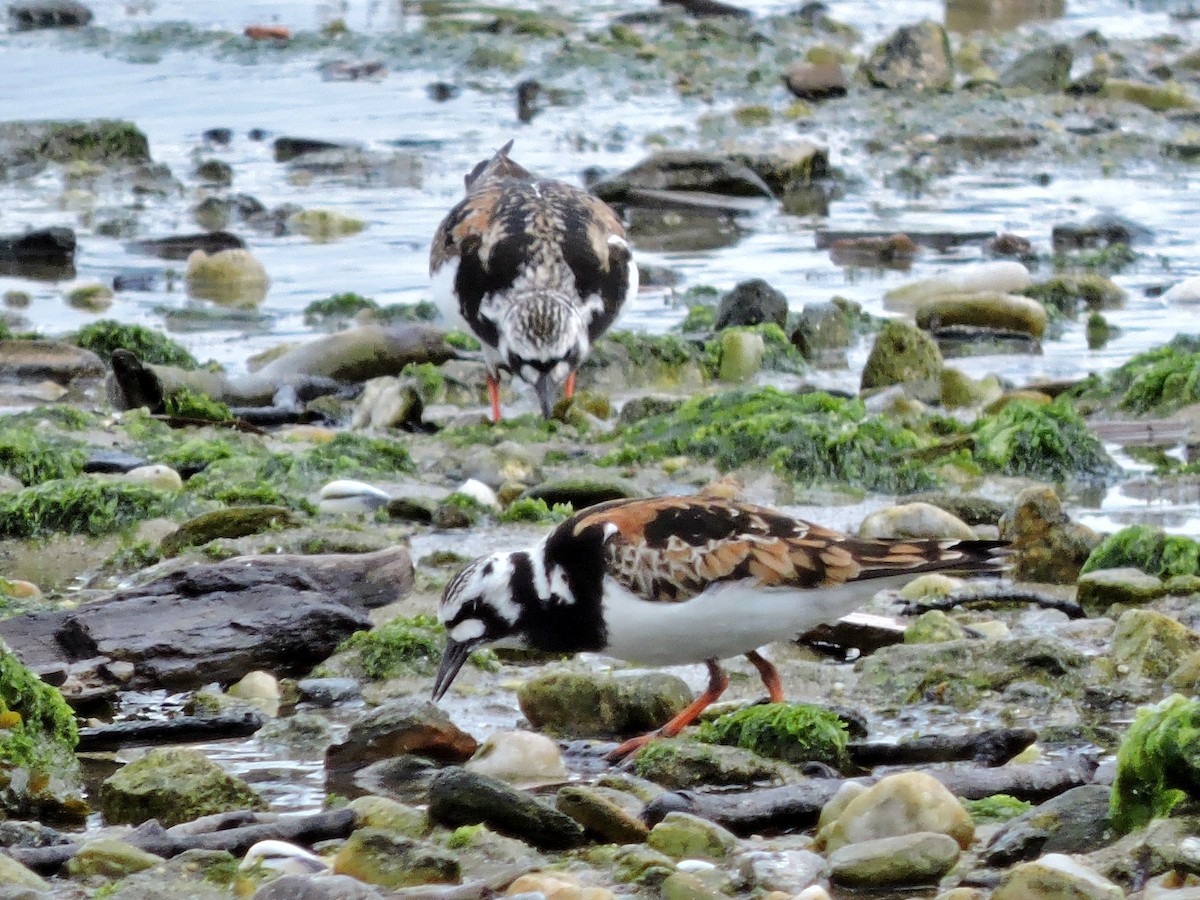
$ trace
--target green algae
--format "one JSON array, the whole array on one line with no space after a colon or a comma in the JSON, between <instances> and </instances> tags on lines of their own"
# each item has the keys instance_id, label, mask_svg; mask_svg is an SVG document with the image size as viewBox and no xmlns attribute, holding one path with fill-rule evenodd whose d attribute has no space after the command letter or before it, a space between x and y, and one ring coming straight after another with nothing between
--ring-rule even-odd
<instances>
[{"instance_id":1,"label":"green algae","mask_svg":"<svg viewBox=\"0 0 1200 900\"><path fill-rule=\"evenodd\" d=\"M975 461L988 471L1064 482L1073 478L1109 478L1117 471L1116 465L1106 452L1100 439L1092 432L1067 398L1061 397L1049 404L1039 404L1023 401L1010 402L998 413L980 420L973 430Z\"/></svg>"},{"instance_id":2,"label":"green algae","mask_svg":"<svg viewBox=\"0 0 1200 900\"><path fill-rule=\"evenodd\" d=\"M0 431L7 432L13 429L35 426L43 428L47 422L65 431L80 431L96 425L101 420L96 415L66 404L52 406L42 406L16 413L0 416Z\"/></svg>"},{"instance_id":3,"label":"green algae","mask_svg":"<svg viewBox=\"0 0 1200 900\"><path fill-rule=\"evenodd\" d=\"M366 677L373 680L383 680L402 673L433 674L441 657L442 627L432 615L420 614L411 618L395 619L370 631L355 632L338 647L337 653L355 651L359 654L359 663Z\"/></svg>"},{"instance_id":4,"label":"green algae","mask_svg":"<svg viewBox=\"0 0 1200 900\"><path fill-rule=\"evenodd\" d=\"M339 324L365 313L376 322L390 323L430 322L438 320L440 314L436 304L424 300L414 304L401 303L382 306L376 301L353 292L344 292L310 303L304 309L304 320L307 325Z\"/></svg>"},{"instance_id":5,"label":"green algae","mask_svg":"<svg viewBox=\"0 0 1200 900\"><path fill-rule=\"evenodd\" d=\"M1091 552L1081 570L1081 574L1103 569L1127 567L1135 567L1150 575L1165 579L1177 576L1200 574L1200 543L1185 536L1167 534L1160 529L1145 525L1135 525L1123 529L1107 537Z\"/></svg>"},{"instance_id":6,"label":"green algae","mask_svg":"<svg viewBox=\"0 0 1200 900\"><path fill-rule=\"evenodd\" d=\"M843 483L882 492L910 492L935 487L936 479L911 455L925 444L917 434L880 416L868 415L861 400L837 398L822 392L791 394L767 387L693 398L673 412L647 417L621 432L622 447L604 458L602 462L621 465L683 455L713 462L722 472L743 466L766 466L803 484Z\"/></svg>"},{"instance_id":7,"label":"green algae","mask_svg":"<svg viewBox=\"0 0 1200 900\"><path fill-rule=\"evenodd\" d=\"M756 334L762 337L764 345L764 352L761 364L762 370L797 374L806 370L807 364L803 355L791 342L783 329L772 322L751 326L739 326L723 329L721 333L738 332ZM719 337L705 344L706 367L710 377L716 377L721 370L722 342Z\"/></svg>"},{"instance_id":8,"label":"green algae","mask_svg":"<svg viewBox=\"0 0 1200 900\"><path fill-rule=\"evenodd\" d=\"M1200 335L1178 335L1165 345L1136 355L1102 379L1089 379L1078 392L1081 397L1103 399L1116 398L1119 408L1139 414L1168 415L1189 404L1200 402Z\"/></svg>"},{"instance_id":9,"label":"green algae","mask_svg":"<svg viewBox=\"0 0 1200 900\"><path fill-rule=\"evenodd\" d=\"M187 388L181 388L164 394L164 413L169 416L184 419L223 422L231 420L233 416L228 405L217 400L205 393L191 390Z\"/></svg>"},{"instance_id":10,"label":"green algae","mask_svg":"<svg viewBox=\"0 0 1200 900\"><path fill-rule=\"evenodd\" d=\"M145 486L114 481L103 481L86 476L58 479L6 494L0 494L0 537L32 538L59 532L99 535L113 533L137 522L171 512L180 504L172 495Z\"/></svg>"},{"instance_id":11,"label":"green algae","mask_svg":"<svg viewBox=\"0 0 1200 900\"><path fill-rule=\"evenodd\" d=\"M1166 816L1180 803L1196 793L1196 785L1200 783L1200 701L1174 694L1153 706L1140 709L1125 736L1117 753L1117 769L1110 802L1110 818L1115 830L1124 834L1146 825L1152 818Z\"/></svg>"},{"instance_id":12,"label":"green algae","mask_svg":"<svg viewBox=\"0 0 1200 900\"><path fill-rule=\"evenodd\" d=\"M959 800L962 804L976 825L1007 822L1023 814L1033 808L1033 804L1016 798L1006 794L996 794L974 800Z\"/></svg>"},{"instance_id":13,"label":"green algae","mask_svg":"<svg viewBox=\"0 0 1200 900\"><path fill-rule=\"evenodd\" d=\"M45 771L62 764L64 756L69 757L74 751L78 738L74 714L57 689L45 683L19 661L9 648L0 641L0 764L6 768L22 767Z\"/></svg>"},{"instance_id":14,"label":"green algae","mask_svg":"<svg viewBox=\"0 0 1200 900\"><path fill-rule=\"evenodd\" d=\"M840 768L847 764L848 731L845 722L834 713L821 707L808 704L773 703L748 707L701 724L699 738L703 742L736 746L759 754L793 763L816 761Z\"/></svg>"},{"instance_id":15,"label":"green algae","mask_svg":"<svg viewBox=\"0 0 1200 900\"><path fill-rule=\"evenodd\" d=\"M531 523L556 524L570 517L575 512L571 504L555 504L551 507L541 498L526 498L517 499L501 512L497 520L502 523Z\"/></svg>"},{"instance_id":16,"label":"green algae","mask_svg":"<svg viewBox=\"0 0 1200 900\"><path fill-rule=\"evenodd\" d=\"M82 473L87 454L83 444L67 437L49 434L27 428L12 428L0 426L0 472L17 479L27 486L37 485L51 480L76 477ZM4 417L4 425L8 424L9 417Z\"/></svg>"},{"instance_id":17,"label":"green algae","mask_svg":"<svg viewBox=\"0 0 1200 900\"><path fill-rule=\"evenodd\" d=\"M76 335L73 342L78 346L96 353L104 360L108 360L115 349L124 349L133 353L144 363L176 366L185 369L196 369L200 364L186 349L157 330L134 324L123 324L113 320L101 320L85 326Z\"/></svg>"}]
</instances>

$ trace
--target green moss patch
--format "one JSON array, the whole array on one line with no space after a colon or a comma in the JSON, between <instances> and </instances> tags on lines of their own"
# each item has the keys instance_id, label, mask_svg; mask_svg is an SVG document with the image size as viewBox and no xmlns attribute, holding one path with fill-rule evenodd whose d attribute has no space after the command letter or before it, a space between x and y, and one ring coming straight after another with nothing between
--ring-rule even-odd
<instances>
[{"instance_id":1,"label":"green moss patch","mask_svg":"<svg viewBox=\"0 0 1200 900\"><path fill-rule=\"evenodd\" d=\"M27 486L35 485L56 479L71 478L81 474L87 455L83 444L68 438L47 434L27 428L11 428L0 425L0 471L17 479ZM5 425L10 417L4 417Z\"/></svg>"},{"instance_id":2,"label":"green moss patch","mask_svg":"<svg viewBox=\"0 0 1200 900\"><path fill-rule=\"evenodd\" d=\"M555 524L564 520L572 515L574 510L571 504L554 504L551 508L542 498L521 498L516 500L500 513L498 520L503 523L538 523Z\"/></svg>"},{"instance_id":3,"label":"green moss patch","mask_svg":"<svg viewBox=\"0 0 1200 900\"><path fill-rule=\"evenodd\" d=\"M1148 823L1152 818L1165 816L1184 799L1197 796L1196 784L1200 784L1200 701L1175 694L1154 706L1139 710L1117 753L1117 768L1110 805L1110 820L1119 833L1127 833Z\"/></svg>"},{"instance_id":4,"label":"green moss patch","mask_svg":"<svg viewBox=\"0 0 1200 900\"><path fill-rule=\"evenodd\" d=\"M144 486L81 476L73 478L50 481L9 494L0 494L0 537L37 537L57 532L97 535L113 533L129 525L173 511L178 502L172 495Z\"/></svg>"},{"instance_id":5,"label":"green moss patch","mask_svg":"<svg viewBox=\"0 0 1200 900\"><path fill-rule=\"evenodd\" d=\"M1152 526L1138 525L1125 528L1109 536L1091 552L1081 571L1082 574L1101 569L1133 567L1164 579L1172 577L1200 573L1200 543L1184 536L1170 535Z\"/></svg>"},{"instance_id":6,"label":"green moss patch","mask_svg":"<svg viewBox=\"0 0 1200 900\"><path fill-rule=\"evenodd\" d=\"M1102 443L1076 411L1068 398L1062 397L1049 404L1036 404L1024 401L1011 402L999 412L980 421L974 429L975 459L984 469L1009 475L1024 476L1056 481L1083 478L1109 477L1117 471L1116 465L1104 450Z\"/></svg>"},{"instance_id":7,"label":"green moss patch","mask_svg":"<svg viewBox=\"0 0 1200 900\"><path fill-rule=\"evenodd\" d=\"M360 665L367 678L381 680L406 672L431 675L440 659L443 629L433 616L422 614L411 618L396 619L370 631L356 632L339 646L338 652L358 651Z\"/></svg>"},{"instance_id":8,"label":"green moss patch","mask_svg":"<svg viewBox=\"0 0 1200 900\"><path fill-rule=\"evenodd\" d=\"M723 330L722 334L730 331L757 334L763 338L764 349L761 370L793 373L800 373L806 369L806 362L802 354L791 342L783 329L772 322L753 326L742 326ZM719 337L705 344L705 350L708 373L711 377L716 377L721 368L722 343Z\"/></svg>"},{"instance_id":9,"label":"green moss patch","mask_svg":"<svg viewBox=\"0 0 1200 900\"><path fill-rule=\"evenodd\" d=\"M226 422L233 418L229 406L216 400L207 394L190 390L186 387L164 394L164 411L166 415L179 418L218 422Z\"/></svg>"},{"instance_id":10,"label":"green moss patch","mask_svg":"<svg viewBox=\"0 0 1200 900\"><path fill-rule=\"evenodd\" d=\"M806 704L773 703L748 707L701 725L699 737L701 741L736 746L762 755L796 763L816 761L840 768L847 762L848 731L845 723L834 713L817 706Z\"/></svg>"},{"instance_id":11,"label":"green moss patch","mask_svg":"<svg viewBox=\"0 0 1200 900\"><path fill-rule=\"evenodd\" d=\"M1027 801L1020 800L1007 794L996 794L975 800L964 800L960 801L976 825L991 823L1001 823L1009 821L1019 816L1033 808L1033 804Z\"/></svg>"},{"instance_id":12,"label":"green moss patch","mask_svg":"<svg viewBox=\"0 0 1200 900\"><path fill-rule=\"evenodd\" d=\"M141 325L124 324L111 320L101 320L83 327L75 337L74 342L77 346L94 352L106 361L115 349L124 349L133 353L144 363L176 366L185 369L196 369L199 363L184 347L158 331Z\"/></svg>"},{"instance_id":13,"label":"green moss patch","mask_svg":"<svg viewBox=\"0 0 1200 900\"><path fill-rule=\"evenodd\" d=\"M1102 378L1089 379L1077 392L1082 399L1114 400L1119 408L1138 414L1153 415L1167 415L1188 404L1200 402L1200 336L1179 335L1166 345L1136 355L1124 364Z\"/></svg>"},{"instance_id":14,"label":"green moss patch","mask_svg":"<svg viewBox=\"0 0 1200 900\"><path fill-rule=\"evenodd\" d=\"M78 740L74 715L58 690L43 682L19 661L7 646L0 642L0 765L47 770L61 764L63 756L72 754Z\"/></svg>"},{"instance_id":15,"label":"green moss patch","mask_svg":"<svg viewBox=\"0 0 1200 900\"><path fill-rule=\"evenodd\" d=\"M621 433L624 446L604 459L608 464L625 464L682 455L713 462L722 471L744 466L767 466L804 484L845 483L869 490L888 492L910 492L934 487L937 479L911 457L914 451L923 448L926 442L915 433L883 417L868 415L861 400L837 398L825 393L791 394L771 388L760 388L691 399L672 412L643 419Z\"/></svg>"}]
</instances>

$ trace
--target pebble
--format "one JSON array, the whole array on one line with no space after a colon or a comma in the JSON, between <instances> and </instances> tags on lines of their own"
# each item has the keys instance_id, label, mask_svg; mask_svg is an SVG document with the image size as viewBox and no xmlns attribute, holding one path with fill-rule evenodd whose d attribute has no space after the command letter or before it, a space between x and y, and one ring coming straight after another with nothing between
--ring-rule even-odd
<instances>
[{"instance_id":1,"label":"pebble","mask_svg":"<svg viewBox=\"0 0 1200 900\"><path fill-rule=\"evenodd\" d=\"M454 492L470 497L482 506L498 511L500 507L499 499L495 490L477 479L471 478L461 484Z\"/></svg>"},{"instance_id":2,"label":"pebble","mask_svg":"<svg viewBox=\"0 0 1200 900\"><path fill-rule=\"evenodd\" d=\"M520 876L511 884L504 895L509 896L540 894L548 900L611 900L614 896L612 891L601 887L583 886L575 879L563 873L553 873L535 872Z\"/></svg>"},{"instance_id":3,"label":"pebble","mask_svg":"<svg viewBox=\"0 0 1200 900\"><path fill-rule=\"evenodd\" d=\"M829 860L833 880L838 883L853 886L873 887L926 884L935 881L951 869L959 858L960 848L956 840L948 835L929 832L914 833L859 842L841 847L830 855Z\"/></svg>"},{"instance_id":4,"label":"pebble","mask_svg":"<svg viewBox=\"0 0 1200 900\"><path fill-rule=\"evenodd\" d=\"M737 846L737 837L716 823L692 814L680 812L671 812L651 830L647 842L650 847L678 860L697 858L709 860L725 859Z\"/></svg>"},{"instance_id":5,"label":"pebble","mask_svg":"<svg viewBox=\"0 0 1200 900\"><path fill-rule=\"evenodd\" d=\"M389 502L391 498L385 491L363 482L349 479L340 479L328 483L320 489L318 508L319 512L325 514L355 514L372 513Z\"/></svg>"},{"instance_id":6,"label":"pebble","mask_svg":"<svg viewBox=\"0 0 1200 900\"><path fill-rule=\"evenodd\" d=\"M138 484L166 491L176 491L183 488L183 479L177 471L166 465L156 464L140 466L130 470L122 476L122 480L129 483Z\"/></svg>"},{"instance_id":7,"label":"pebble","mask_svg":"<svg viewBox=\"0 0 1200 900\"><path fill-rule=\"evenodd\" d=\"M1200 303L1200 275L1187 278L1175 285L1160 296L1162 302L1189 304Z\"/></svg>"},{"instance_id":8,"label":"pebble","mask_svg":"<svg viewBox=\"0 0 1200 900\"><path fill-rule=\"evenodd\" d=\"M952 836L963 849L971 844L974 834L974 823L955 796L932 776L921 772L906 772L885 777L848 803L837 818L821 829L818 838L831 853L844 846L870 840L922 832L932 832Z\"/></svg>"},{"instance_id":9,"label":"pebble","mask_svg":"<svg viewBox=\"0 0 1200 900\"><path fill-rule=\"evenodd\" d=\"M922 502L913 502L889 507L869 514L859 526L858 535L864 538L927 538L971 540L976 537L974 530L960 519L949 512L931 504Z\"/></svg>"},{"instance_id":10,"label":"pebble","mask_svg":"<svg viewBox=\"0 0 1200 900\"><path fill-rule=\"evenodd\" d=\"M1073 900L1122 900L1126 896L1123 889L1073 858L1063 854L1051 853L1031 862L1019 864L1007 873L992 895L992 900L1055 900L1062 897L1069 897Z\"/></svg>"},{"instance_id":11,"label":"pebble","mask_svg":"<svg viewBox=\"0 0 1200 900\"><path fill-rule=\"evenodd\" d=\"M492 734L479 748L471 759L465 764L465 768L477 773L492 776L509 782L527 786L532 783L565 780L569 774L556 743L545 735L526 731L506 731Z\"/></svg>"}]
</instances>

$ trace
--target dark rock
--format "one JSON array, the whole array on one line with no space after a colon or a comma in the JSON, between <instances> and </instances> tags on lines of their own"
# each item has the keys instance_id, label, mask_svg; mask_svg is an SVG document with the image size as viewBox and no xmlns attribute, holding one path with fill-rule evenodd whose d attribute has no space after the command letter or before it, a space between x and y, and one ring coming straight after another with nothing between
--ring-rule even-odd
<instances>
[{"instance_id":1,"label":"dark rock","mask_svg":"<svg viewBox=\"0 0 1200 900\"><path fill-rule=\"evenodd\" d=\"M853 339L853 332L849 315L840 305L830 302L806 304L798 317L796 326L790 338L793 345L809 360L815 362L836 361L844 358L844 352Z\"/></svg>"},{"instance_id":2,"label":"dark rock","mask_svg":"<svg viewBox=\"0 0 1200 900\"><path fill-rule=\"evenodd\" d=\"M1029 240L1021 236L1006 232L996 236L984 244L984 252L991 256L1000 257L1011 257L1022 258L1028 256L1032 253L1032 245Z\"/></svg>"},{"instance_id":3,"label":"dark rock","mask_svg":"<svg viewBox=\"0 0 1200 900\"><path fill-rule=\"evenodd\" d=\"M229 249L245 249L245 241L232 233L221 231L215 231L141 240L130 243L128 247L131 251L144 253L168 260L186 260L193 251L202 249L205 253L212 254Z\"/></svg>"},{"instance_id":4,"label":"dark rock","mask_svg":"<svg viewBox=\"0 0 1200 900\"><path fill-rule=\"evenodd\" d=\"M0 236L0 275L57 280L73 278L75 274L74 257L76 246L76 236L72 229L62 227L31 230L21 235Z\"/></svg>"},{"instance_id":5,"label":"dark rock","mask_svg":"<svg viewBox=\"0 0 1200 900\"><path fill-rule=\"evenodd\" d=\"M51 380L65 384L78 377L98 377L104 374L104 365L96 353L63 342L43 340L0 340L0 376L24 380Z\"/></svg>"},{"instance_id":6,"label":"dark rock","mask_svg":"<svg viewBox=\"0 0 1200 900\"><path fill-rule=\"evenodd\" d=\"M88 7L76 0L32 0L32 2L23 2L11 4L8 8L9 16L17 30L86 26L92 21L93 13Z\"/></svg>"},{"instance_id":7,"label":"dark rock","mask_svg":"<svg viewBox=\"0 0 1200 900\"><path fill-rule=\"evenodd\" d=\"M1046 853L1087 853L1113 842L1117 836L1107 821L1112 788L1106 785L1094 784L1074 788L1037 806L1004 824L988 843L981 855L982 862L989 866L1006 868L1018 862L1033 859Z\"/></svg>"},{"instance_id":8,"label":"dark rock","mask_svg":"<svg viewBox=\"0 0 1200 900\"><path fill-rule=\"evenodd\" d=\"M1052 246L1056 253L1107 247L1119 244L1132 247L1136 244L1145 243L1153 239L1153 232L1144 226L1118 216L1100 215L1080 224L1063 224L1053 226L1051 234Z\"/></svg>"},{"instance_id":9,"label":"dark rock","mask_svg":"<svg viewBox=\"0 0 1200 900\"><path fill-rule=\"evenodd\" d=\"M568 816L500 780L468 771L459 767L450 767L438 774L430 784L428 814L432 821L451 828L482 823L500 833L519 838L541 849L567 849L582 845L585 841L582 827Z\"/></svg>"},{"instance_id":10,"label":"dark rock","mask_svg":"<svg viewBox=\"0 0 1200 900\"><path fill-rule=\"evenodd\" d=\"M864 68L869 83L876 87L891 89L931 90L950 90L953 80L953 68L948 36L944 28L935 22L926 20L916 24L901 27L873 50Z\"/></svg>"},{"instance_id":11,"label":"dark rock","mask_svg":"<svg viewBox=\"0 0 1200 900\"><path fill-rule=\"evenodd\" d=\"M648 732L661 726L689 705L692 695L686 684L676 676L658 672L640 674L624 673L617 675L560 672L540 675L522 684L518 690L518 700L521 710L533 727L557 736L572 737L627 737Z\"/></svg>"},{"instance_id":12,"label":"dark rock","mask_svg":"<svg viewBox=\"0 0 1200 900\"><path fill-rule=\"evenodd\" d=\"M517 120L524 123L530 122L545 107L541 82L531 79L520 81L516 87Z\"/></svg>"},{"instance_id":13,"label":"dark rock","mask_svg":"<svg viewBox=\"0 0 1200 900\"><path fill-rule=\"evenodd\" d=\"M130 272L126 273L119 273L113 277L112 287L115 292L148 292L160 290L161 273L157 272Z\"/></svg>"},{"instance_id":14,"label":"dark rock","mask_svg":"<svg viewBox=\"0 0 1200 900\"><path fill-rule=\"evenodd\" d=\"M659 0L663 6L675 6L680 7L691 16L699 18L719 17L748 18L752 15L748 10L716 0Z\"/></svg>"},{"instance_id":15,"label":"dark rock","mask_svg":"<svg viewBox=\"0 0 1200 900\"><path fill-rule=\"evenodd\" d=\"M210 159L203 161L197 166L195 174L201 181L220 186L228 186L232 184L233 176L232 167L222 160Z\"/></svg>"},{"instance_id":16,"label":"dark rock","mask_svg":"<svg viewBox=\"0 0 1200 900\"><path fill-rule=\"evenodd\" d=\"M380 60L373 60L357 62L350 62L343 60L333 60L322 64L318 67L323 81L338 81L381 80L387 76L388 72L386 67Z\"/></svg>"},{"instance_id":17,"label":"dark rock","mask_svg":"<svg viewBox=\"0 0 1200 900\"><path fill-rule=\"evenodd\" d=\"M788 302L785 295L762 279L756 278L739 283L722 297L718 306L714 328L718 330L730 327L771 323L783 327L787 324Z\"/></svg>"},{"instance_id":18,"label":"dark rock","mask_svg":"<svg viewBox=\"0 0 1200 900\"><path fill-rule=\"evenodd\" d=\"M102 449L96 448L91 451L88 458L83 467L84 473L123 473L150 463L147 459L117 449Z\"/></svg>"},{"instance_id":19,"label":"dark rock","mask_svg":"<svg viewBox=\"0 0 1200 900\"><path fill-rule=\"evenodd\" d=\"M428 524L433 521L434 510L432 506L422 501L403 497L390 499L385 506L389 518L407 521L411 521Z\"/></svg>"},{"instance_id":20,"label":"dark rock","mask_svg":"<svg viewBox=\"0 0 1200 900\"><path fill-rule=\"evenodd\" d=\"M1008 131L941 135L937 142L939 146L950 148L968 159L984 159L1008 156L1016 152L1038 146L1041 140L1038 134L1031 131L1019 130Z\"/></svg>"},{"instance_id":21,"label":"dark rock","mask_svg":"<svg viewBox=\"0 0 1200 900\"><path fill-rule=\"evenodd\" d=\"M111 353L112 371L105 383L106 396L113 408L119 411L142 408L146 408L151 414L161 414L165 408L164 390L160 380L151 367L147 366L131 351L120 348Z\"/></svg>"},{"instance_id":22,"label":"dark rock","mask_svg":"<svg viewBox=\"0 0 1200 900\"><path fill-rule=\"evenodd\" d=\"M216 146L228 146L232 141L232 129L224 127L218 127L205 130L202 134L202 139L207 143Z\"/></svg>"},{"instance_id":23,"label":"dark rock","mask_svg":"<svg viewBox=\"0 0 1200 900\"><path fill-rule=\"evenodd\" d=\"M41 171L48 163L64 164L79 161L85 161L108 165L145 165L151 162L148 138L129 121L98 119L93 120L31 121L15 121L0 123L0 175L10 168L28 167L31 172Z\"/></svg>"},{"instance_id":24,"label":"dark rock","mask_svg":"<svg viewBox=\"0 0 1200 900\"><path fill-rule=\"evenodd\" d=\"M683 279L682 274L675 269L665 266L638 262L639 274L639 284L643 287L673 287L679 284Z\"/></svg>"},{"instance_id":25,"label":"dark rock","mask_svg":"<svg viewBox=\"0 0 1200 900\"><path fill-rule=\"evenodd\" d=\"M252 894L252 900L381 900L385 895L375 888L347 875L319 875L285 874L266 883Z\"/></svg>"},{"instance_id":26,"label":"dark rock","mask_svg":"<svg viewBox=\"0 0 1200 900\"><path fill-rule=\"evenodd\" d=\"M431 82L426 88L426 92L429 97L436 102L445 102L460 95L461 89L456 85L446 82Z\"/></svg>"},{"instance_id":27,"label":"dark rock","mask_svg":"<svg viewBox=\"0 0 1200 900\"><path fill-rule=\"evenodd\" d=\"M1100 535L1084 525L1071 522L1054 490L1047 486L1034 486L1021 490L1000 522L1001 537L1011 542L1013 568L1012 575L1018 580L1062 584L1074 584L1090 553L1101 541Z\"/></svg>"},{"instance_id":28,"label":"dark rock","mask_svg":"<svg viewBox=\"0 0 1200 900\"><path fill-rule=\"evenodd\" d=\"M837 62L825 62L821 63L802 61L789 66L784 75L784 81L790 91L800 99L808 101L817 101L844 96L847 92L847 79L842 66Z\"/></svg>"},{"instance_id":29,"label":"dark rock","mask_svg":"<svg viewBox=\"0 0 1200 900\"><path fill-rule=\"evenodd\" d=\"M410 698L389 701L366 714L352 725L344 741L329 748L326 753L326 770L338 778L377 761L407 754L414 754L442 762L464 762L477 750L477 743L473 737L459 729L441 709L429 700Z\"/></svg>"},{"instance_id":30,"label":"dark rock","mask_svg":"<svg viewBox=\"0 0 1200 900\"><path fill-rule=\"evenodd\" d=\"M15 654L35 671L85 661L92 667L118 660L134 663L135 672L124 687L130 690L165 688L189 690L214 681L231 682L258 668L282 675L304 674L354 632L372 627L365 611L397 601L412 588L413 568L408 550L400 546L366 554L278 555L240 557L209 565L197 565L72 609L10 618L0 623L0 632Z\"/></svg>"},{"instance_id":31,"label":"dark rock","mask_svg":"<svg viewBox=\"0 0 1200 900\"><path fill-rule=\"evenodd\" d=\"M1039 93L1056 93L1066 89L1070 80L1070 72L1073 62L1073 51L1068 44L1055 44L1050 46L1036 48L1021 55L1000 75L1000 83L1007 88L1022 88Z\"/></svg>"},{"instance_id":32,"label":"dark rock","mask_svg":"<svg viewBox=\"0 0 1200 900\"><path fill-rule=\"evenodd\" d=\"M906 231L903 235L921 247L927 247L940 253L944 253L964 245L983 243L995 237L995 231L969 231L963 232L941 231L922 232ZM891 231L820 229L813 235L817 249L832 249L834 245L846 240L881 239L893 238L896 233Z\"/></svg>"},{"instance_id":33,"label":"dark rock","mask_svg":"<svg viewBox=\"0 0 1200 900\"><path fill-rule=\"evenodd\" d=\"M887 237L865 237L835 241L830 248L831 261L840 266L867 267L883 267L900 270L908 270L918 251L917 244L905 234L894 234Z\"/></svg>"},{"instance_id":34,"label":"dark rock","mask_svg":"<svg viewBox=\"0 0 1200 900\"><path fill-rule=\"evenodd\" d=\"M274 142L274 158L276 162L288 162L303 155L333 150L340 150L349 149L348 145L320 140L312 139L285 137L279 137Z\"/></svg>"},{"instance_id":35,"label":"dark rock","mask_svg":"<svg viewBox=\"0 0 1200 900\"><path fill-rule=\"evenodd\" d=\"M323 708L331 707L338 703L356 699L361 696L361 687L355 679L346 677L320 677L302 679L296 684L302 700Z\"/></svg>"},{"instance_id":36,"label":"dark rock","mask_svg":"<svg viewBox=\"0 0 1200 900\"><path fill-rule=\"evenodd\" d=\"M930 329L930 336L934 339L943 358L959 358L1000 354L1023 354L1040 355L1042 351L1041 340L1024 332L967 325L948 325Z\"/></svg>"},{"instance_id":37,"label":"dark rock","mask_svg":"<svg viewBox=\"0 0 1200 900\"><path fill-rule=\"evenodd\" d=\"M764 180L747 165L722 156L690 151L661 151L616 176L593 185L594 192L608 202L626 202L636 204L645 191L701 192L736 197L752 197L771 198L774 194Z\"/></svg>"}]
</instances>

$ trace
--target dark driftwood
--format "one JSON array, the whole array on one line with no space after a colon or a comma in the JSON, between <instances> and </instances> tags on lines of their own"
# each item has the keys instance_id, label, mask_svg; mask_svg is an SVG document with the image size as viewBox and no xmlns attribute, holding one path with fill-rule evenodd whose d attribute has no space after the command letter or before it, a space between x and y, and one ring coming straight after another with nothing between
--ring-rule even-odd
<instances>
[{"instance_id":1,"label":"dark driftwood","mask_svg":"<svg viewBox=\"0 0 1200 900\"><path fill-rule=\"evenodd\" d=\"M188 743L251 735L263 726L263 718L257 712L248 711L242 714L226 714L214 716L181 716L160 720L140 720L126 721L103 726L79 729L78 753L114 750L124 747L169 743Z\"/></svg>"},{"instance_id":2,"label":"dark driftwood","mask_svg":"<svg viewBox=\"0 0 1200 900\"><path fill-rule=\"evenodd\" d=\"M1001 728L960 736L930 735L895 744L851 742L848 747L850 759L855 765L866 768L882 765L913 765L933 763L967 761L987 767L1003 765L1033 743L1037 737L1037 732L1030 729L1013 729Z\"/></svg>"},{"instance_id":3,"label":"dark driftwood","mask_svg":"<svg viewBox=\"0 0 1200 900\"><path fill-rule=\"evenodd\" d=\"M116 680L105 676L108 664L115 660L133 664L133 675L119 682L122 689L193 689L214 681L231 682L258 668L284 675L301 674L329 656L339 643L355 631L371 628L366 611L401 599L412 587L413 569L408 549L398 546L367 554L251 556L181 569L156 580L68 610L10 618L0 623L0 636L25 664L35 671L68 669L69 677L62 690L69 703L81 693L78 685Z\"/></svg>"},{"instance_id":4,"label":"dark driftwood","mask_svg":"<svg viewBox=\"0 0 1200 900\"><path fill-rule=\"evenodd\" d=\"M669 792L655 799L644 810L642 819L653 826L672 811L684 811L712 820L740 835L805 829L815 824L822 808L847 780L869 785L878 777L849 779L814 779L795 785L735 793L708 794L690 791ZM1080 757L1055 764L1018 765L999 768L954 768L925 770L957 796L976 800L999 792L1036 803L1091 781L1096 769L1095 761Z\"/></svg>"},{"instance_id":5,"label":"dark driftwood","mask_svg":"<svg viewBox=\"0 0 1200 900\"><path fill-rule=\"evenodd\" d=\"M253 844L263 840L281 840L307 846L319 841L348 837L353 829L356 816L352 810L344 809L300 817L281 817L276 820L193 834L175 829L164 829L155 819L143 824L124 837L124 841L156 855L169 858L191 849L224 850L241 857ZM83 845L72 843L38 848L8 848L4 852L34 871L43 874L54 874L72 858Z\"/></svg>"},{"instance_id":6,"label":"dark driftwood","mask_svg":"<svg viewBox=\"0 0 1200 900\"><path fill-rule=\"evenodd\" d=\"M1087 617L1080 605L1074 601L1030 590L1019 590L1002 584L991 588L957 594L940 600L914 601L906 603L901 611L905 615L918 615L933 610L947 611L960 606L988 603L1030 603L1041 608L1052 609L1062 611L1070 618L1074 619Z\"/></svg>"}]
</instances>

